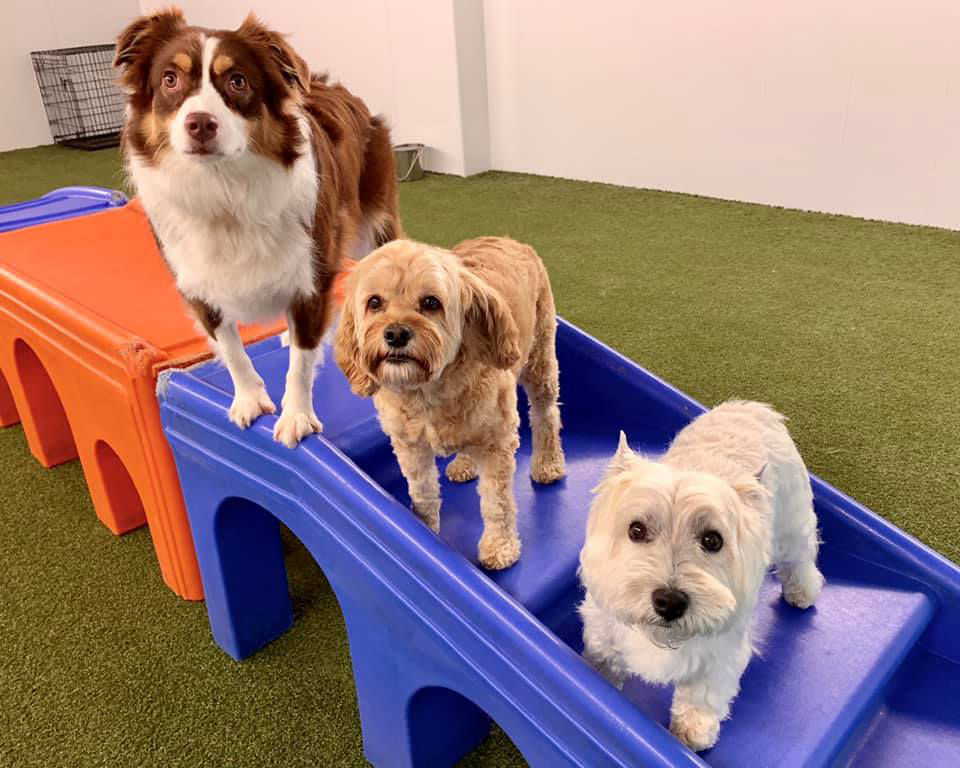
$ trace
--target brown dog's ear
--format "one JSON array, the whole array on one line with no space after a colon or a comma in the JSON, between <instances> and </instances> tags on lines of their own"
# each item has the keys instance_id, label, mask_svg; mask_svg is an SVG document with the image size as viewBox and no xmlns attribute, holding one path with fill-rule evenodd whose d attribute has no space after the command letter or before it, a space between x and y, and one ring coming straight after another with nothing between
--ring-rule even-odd
<instances>
[{"instance_id":1,"label":"brown dog's ear","mask_svg":"<svg viewBox=\"0 0 960 768\"><path fill-rule=\"evenodd\" d=\"M117 40L113 66L120 69L119 82L121 87L128 92L138 92L147 86L152 57L161 45L173 37L187 25L182 12L179 8L172 7L138 19L131 23L120 35Z\"/></svg>"},{"instance_id":2,"label":"brown dog's ear","mask_svg":"<svg viewBox=\"0 0 960 768\"><path fill-rule=\"evenodd\" d=\"M245 19L238 30L238 34L250 40L267 47L273 60L277 64L284 79L288 84L297 88L304 94L308 93L310 88L310 75L308 66L281 34L272 31L261 22L255 14L251 12Z\"/></svg>"},{"instance_id":3,"label":"brown dog's ear","mask_svg":"<svg viewBox=\"0 0 960 768\"><path fill-rule=\"evenodd\" d=\"M461 275L465 286L464 307L465 322L464 327L464 347L477 352L483 361L496 368L507 370L512 368L520 361L519 332L510 310L500 293L466 269L461 269Z\"/></svg>"},{"instance_id":4,"label":"brown dog's ear","mask_svg":"<svg viewBox=\"0 0 960 768\"><path fill-rule=\"evenodd\" d=\"M334 339L334 359L347 378L353 393L359 396L368 397L374 395L379 389L379 384L364 372L360 358L360 349L357 342L356 325L352 285L353 281L349 280L347 285L345 298L341 312L340 320Z\"/></svg>"}]
</instances>

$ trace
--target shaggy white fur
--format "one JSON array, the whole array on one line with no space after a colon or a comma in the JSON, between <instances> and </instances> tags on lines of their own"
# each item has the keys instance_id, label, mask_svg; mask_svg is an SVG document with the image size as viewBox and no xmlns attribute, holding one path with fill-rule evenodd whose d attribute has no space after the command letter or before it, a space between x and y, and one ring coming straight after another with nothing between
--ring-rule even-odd
<instances>
[{"instance_id":1,"label":"shaggy white fur","mask_svg":"<svg viewBox=\"0 0 960 768\"><path fill-rule=\"evenodd\" d=\"M721 720L727 717L741 677L752 654L751 625L759 588L770 565L775 564L786 601L803 609L814 603L825 581L816 566L818 540L808 472L778 412L761 403L728 402L699 417L678 434L661 462L653 462L631 452L624 435L592 502L579 572L587 593L580 610L584 624L584 657L619 688L630 675L638 675L653 683L676 685L671 712L671 732L694 750L705 750L716 742Z\"/></svg>"}]
</instances>

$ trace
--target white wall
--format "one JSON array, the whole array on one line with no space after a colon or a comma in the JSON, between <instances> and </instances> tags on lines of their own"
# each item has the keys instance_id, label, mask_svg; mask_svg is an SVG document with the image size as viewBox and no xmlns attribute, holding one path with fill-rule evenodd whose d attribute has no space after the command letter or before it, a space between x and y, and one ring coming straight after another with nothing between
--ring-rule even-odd
<instances>
[{"instance_id":1,"label":"white wall","mask_svg":"<svg viewBox=\"0 0 960 768\"><path fill-rule=\"evenodd\" d=\"M18 0L3 3L3 23L0 27L0 72L4 73L6 107L0 120L0 151L50 143L52 139L40 96L29 53L36 50L113 42L121 28L139 11L137 0L96 0L95 9L90 3L73 0Z\"/></svg>"},{"instance_id":2,"label":"white wall","mask_svg":"<svg viewBox=\"0 0 960 768\"><path fill-rule=\"evenodd\" d=\"M461 38L480 34L478 48L482 54L482 6L472 0L280 0L264 3L211 0L179 0L189 23L217 28L236 28L252 6L267 25L289 35L290 42L315 70L326 71L366 101L372 112L384 113L391 125L394 143L419 142L430 146L424 164L431 170L460 174L472 172L476 165L470 161L470 149L465 149L464 126L461 119L460 66L458 62L456 22L464 13L455 14L455 4L466 2L475 4L477 27L460 33ZM144 13L157 6L156 2L141 0ZM467 84L476 81L476 70L466 77Z\"/></svg>"},{"instance_id":3,"label":"white wall","mask_svg":"<svg viewBox=\"0 0 960 768\"><path fill-rule=\"evenodd\" d=\"M179 0L192 24L234 28L251 6L273 27L286 33L313 68L328 71L390 120L395 143L419 141L431 147L424 165L434 170L465 175L493 168L593 180L960 229L960 4L954 0L733 0L675 0L592 0L588 3L541 0L333 0ZM0 34L0 63L14 89L0 126L0 149L45 143L50 139L27 52L33 49L111 40L130 19L165 2L149 0L98 0L94 4L56 0L10 2Z\"/></svg>"},{"instance_id":4,"label":"white wall","mask_svg":"<svg viewBox=\"0 0 960 768\"><path fill-rule=\"evenodd\" d=\"M725 0L549 2L545 0L485 0L491 159L495 168L662 189L868 217L960 228L960 4L954 0Z\"/></svg>"}]
</instances>

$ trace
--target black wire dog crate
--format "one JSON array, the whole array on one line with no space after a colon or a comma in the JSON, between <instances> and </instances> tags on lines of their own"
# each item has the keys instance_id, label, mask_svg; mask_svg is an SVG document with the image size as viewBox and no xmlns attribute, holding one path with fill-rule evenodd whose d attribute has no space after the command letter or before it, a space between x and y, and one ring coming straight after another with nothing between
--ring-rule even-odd
<instances>
[{"instance_id":1,"label":"black wire dog crate","mask_svg":"<svg viewBox=\"0 0 960 768\"><path fill-rule=\"evenodd\" d=\"M50 128L55 142L85 149L97 149L118 145L124 112L124 95L115 82L112 64L115 48L113 44L106 44L31 52L31 57Z\"/></svg>"}]
</instances>

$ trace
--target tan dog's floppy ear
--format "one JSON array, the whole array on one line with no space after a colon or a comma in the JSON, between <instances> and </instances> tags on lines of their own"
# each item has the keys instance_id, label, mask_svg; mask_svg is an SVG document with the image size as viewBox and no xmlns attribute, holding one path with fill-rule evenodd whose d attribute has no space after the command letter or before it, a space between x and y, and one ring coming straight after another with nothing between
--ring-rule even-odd
<instances>
[{"instance_id":1,"label":"tan dog's floppy ear","mask_svg":"<svg viewBox=\"0 0 960 768\"><path fill-rule=\"evenodd\" d=\"M164 43L184 28L186 24L182 11L178 8L173 7L135 20L121 33L117 40L113 66L121 69L119 83L122 88L129 92L136 92L146 87L153 53Z\"/></svg>"},{"instance_id":2,"label":"tan dog's floppy ear","mask_svg":"<svg viewBox=\"0 0 960 768\"><path fill-rule=\"evenodd\" d=\"M309 92L310 86L310 76L309 69L306 63L296 52L283 36L270 30L252 12L245 18L237 33L246 38L268 47L271 57L278 66L282 75L288 84L296 87L305 94Z\"/></svg>"},{"instance_id":3,"label":"tan dog's floppy ear","mask_svg":"<svg viewBox=\"0 0 960 768\"><path fill-rule=\"evenodd\" d=\"M368 397L376 393L379 388L378 384L368 375L363 370L360 359L360 352L356 334L356 320L355 316L352 285L354 281L349 279L347 287L339 324L334 338L334 355L336 362L347 378L353 393L359 396Z\"/></svg>"},{"instance_id":4,"label":"tan dog's floppy ear","mask_svg":"<svg viewBox=\"0 0 960 768\"><path fill-rule=\"evenodd\" d=\"M464 307L465 324L464 331L464 345L478 353L481 359L496 368L507 370L512 368L520 361L519 332L509 308L500 293L467 270L462 268L461 275L465 286Z\"/></svg>"}]
</instances>

